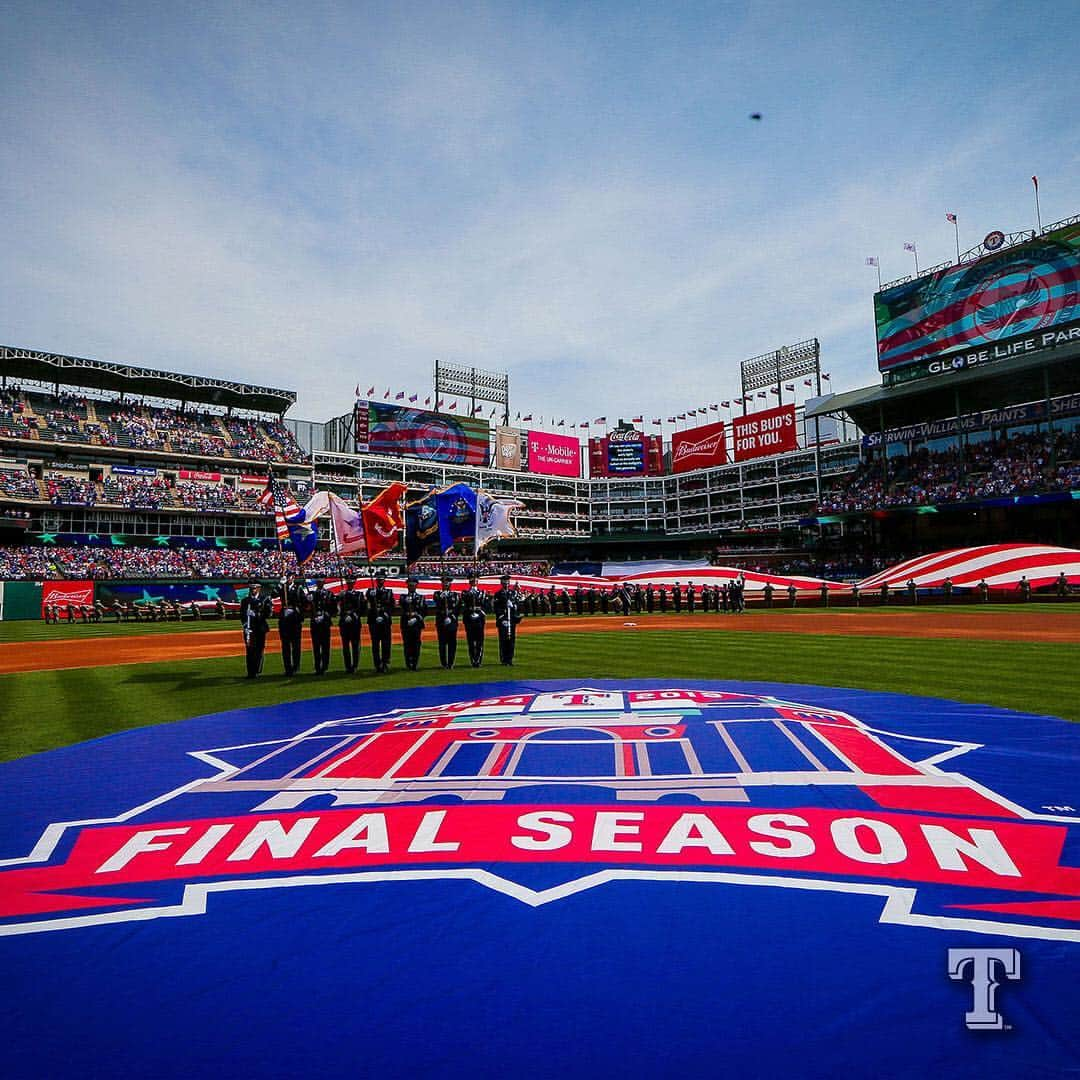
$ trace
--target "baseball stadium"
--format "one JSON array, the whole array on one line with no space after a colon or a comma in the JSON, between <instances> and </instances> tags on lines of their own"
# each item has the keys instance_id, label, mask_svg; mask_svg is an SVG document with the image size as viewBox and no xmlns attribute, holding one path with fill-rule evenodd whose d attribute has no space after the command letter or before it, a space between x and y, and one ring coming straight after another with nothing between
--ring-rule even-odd
<instances>
[{"instance_id":1,"label":"baseball stadium","mask_svg":"<svg viewBox=\"0 0 1080 1080\"><path fill-rule=\"evenodd\" d=\"M422 368L362 358L347 371L313 353L266 369L265 386L173 350L53 351L41 339L0 345L0 968L7 976L0 1069L9 1077L305 1076L658 1078L726 1070L743 1077L1080 1076L1080 271L1080 214L1043 224L1035 176L1036 223L992 230L964 251L955 213L955 257L913 273L878 285L860 306L861 331L877 350L840 364L827 316L781 341L764 322L755 349L723 362L680 403L605 371L594 397L569 389L555 413L514 364L434 350ZM308 411L306 391L315 381L340 388L335 409Z\"/></svg>"}]
</instances>

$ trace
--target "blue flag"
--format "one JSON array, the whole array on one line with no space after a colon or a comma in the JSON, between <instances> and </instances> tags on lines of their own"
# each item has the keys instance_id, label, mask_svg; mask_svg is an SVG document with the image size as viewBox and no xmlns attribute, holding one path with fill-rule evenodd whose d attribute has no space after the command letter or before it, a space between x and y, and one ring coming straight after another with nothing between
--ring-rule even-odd
<instances>
[{"instance_id":1,"label":"blue flag","mask_svg":"<svg viewBox=\"0 0 1080 1080\"><path fill-rule=\"evenodd\" d=\"M298 566L303 566L310 560L317 548L319 536L317 527L315 523L309 523L305 520L306 514L304 510L300 510L298 514L291 517L285 517L285 522L288 529L290 543L295 553Z\"/></svg>"},{"instance_id":2,"label":"blue flag","mask_svg":"<svg viewBox=\"0 0 1080 1080\"><path fill-rule=\"evenodd\" d=\"M425 551L438 543L440 536L440 522L434 490L423 498L405 506L405 539L406 563L411 564L421 557Z\"/></svg>"},{"instance_id":3,"label":"blue flag","mask_svg":"<svg viewBox=\"0 0 1080 1080\"><path fill-rule=\"evenodd\" d=\"M470 485L458 483L436 494L435 498L438 516L439 536L441 549L444 553L452 548L457 541L474 541L476 528L476 515L477 493Z\"/></svg>"}]
</instances>

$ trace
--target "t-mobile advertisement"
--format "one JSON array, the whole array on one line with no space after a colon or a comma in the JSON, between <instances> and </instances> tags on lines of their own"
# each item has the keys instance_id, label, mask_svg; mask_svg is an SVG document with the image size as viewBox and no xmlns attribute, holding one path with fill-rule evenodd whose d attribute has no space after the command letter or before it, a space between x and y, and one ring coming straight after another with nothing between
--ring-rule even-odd
<instances>
[{"instance_id":1,"label":"t-mobile advertisement","mask_svg":"<svg viewBox=\"0 0 1080 1080\"><path fill-rule=\"evenodd\" d=\"M535 473L571 477L579 477L581 472L581 448L577 438L568 436L530 430L528 434L528 470Z\"/></svg>"}]
</instances>

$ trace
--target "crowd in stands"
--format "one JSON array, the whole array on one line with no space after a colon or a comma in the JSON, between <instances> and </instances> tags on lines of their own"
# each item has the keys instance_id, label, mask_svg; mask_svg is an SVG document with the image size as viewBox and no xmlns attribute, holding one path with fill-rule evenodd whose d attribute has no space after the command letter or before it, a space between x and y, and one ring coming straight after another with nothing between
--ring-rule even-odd
<instances>
[{"instance_id":1,"label":"crowd in stands","mask_svg":"<svg viewBox=\"0 0 1080 1080\"><path fill-rule=\"evenodd\" d=\"M58 473L47 473L46 478L46 488L49 502L56 506L68 505L94 506L97 499L97 487L89 480Z\"/></svg>"},{"instance_id":2,"label":"crowd in stands","mask_svg":"<svg viewBox=\"0 0 1080 1080\"><path fill-rule=\"evenodd\" d=\"M111 547L83 546L0 546L0 580L38 580L47 578L92 579L96 580L172 578L217 579L272 578L280 575L283 565L289 573L296 569L292 555L282 556L274 549L246 550L119 546ZM413 571L428 577L437 577L444 567L460 579L473 567L482 575L497 575L503 573L545 576L550 572L547 562L482 561L477 563L470 559L448 559L445 564L437 560L425 560L414 565ZM338 575L347 564L330 551L318 551L302 571L309 576Z\"/></svg>"},{"instance_id":3,"label":"crowd in stands","mask_svg":"<svg viewBox=\"0 0 1080 1080\"><path fill-rule=\"evenodd\" d=\"M37 500L41 498L41 493L36 482L25 469L0 469L0 495L12 498L21 498Z\"/></svg>"},{"instance_id":4,"label":"crowd in stands","mask_svg":"<svg viewBox=\"0 0 1080 1080\"><path fill-rule=\"evenodd\" d=\"M278 419L243 418L211 413L154 407L124 399L93 400L63 391L58 396L28 391L13 383L0 391L0 434L20 438L33 437L34 431L42 441L83 443L116 448L176 453L205 457L293 463L304 463L309 460L285 425Z\"/></svg>"},{"instance_id":5,"label":"crowd in stands","mask_svg":"<svg viewBox=\"0 0 1080 1080\"><path fill-rule=\"evenodd\" d=\"M549 563L545 561L476 560L470 557L460 556L448 556L444 559L420 559L412 565L412 571L419 575L429 577L438 577L442 572L446 571L457 576L462 576L472 570L482 576L496 575L505 573L528 576L548 576L551 572Z\"/></svg>"},{"instance_id":6,"label":"crowd in stands","mask_svg":"<svg viewBox=\"0 0 1080 1080\"><path fill-rule=\"evenodd\" d=\"M115 504L134 509L147 509L156 510L171 502L169 489L164 479L156 477L150 478L112 475L105 478L102 485L102 503Z\"/></svg>"},{"instance_id":7,"label":"crowd in stands","mask_svg":"<svg viewBox=\"0 0 1080 1080\"><path fill-rule=\"evenodd\" d=\"M909 456L897 456L885 462L879 457L861 464L841 485L823 493L817 508L822 511L865 511L888 507L943 504L1011 496L1069 490L1080 486L1080 431L1051 434L1019 434L1006 439L979 442L938 452L920 448Z\"/></svg>"},{"instance_id":8,"label":"crowd in stands","mask_svg":"<svg viewBox=\"0 0 1080 1080\"><path fill-rule=\"evenodd\" d=\"M276 551L214 549L210 550L131 547L52 546L46 547L12 546L0 548L0 580L38 580L52 578L106 580L113 579L242 579L252 577L271 578L281 574L282 560ZM329 553L318 552L304 569L313 575L337 573L338 560ZM294 565L291 556L286 556L285 565L290 571Z\"/></svg>"}]
</instances>

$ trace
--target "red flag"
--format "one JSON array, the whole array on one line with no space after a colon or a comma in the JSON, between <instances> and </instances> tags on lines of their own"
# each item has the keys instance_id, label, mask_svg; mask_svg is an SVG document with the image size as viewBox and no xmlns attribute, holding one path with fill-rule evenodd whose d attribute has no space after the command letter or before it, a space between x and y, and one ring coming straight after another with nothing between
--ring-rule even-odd
<instances>
[{"instance_id":1,"label":"red flag","mask_svg":"<svg viewBox=\"0 0 1080 1080\"><path fill-rule=\"evenodd\" d=\"M1038 191L1038 180L1037 176L1032 175L1032 181L1036 191Z\"/></svg>"},{"instance_id":2,"label":"red flag","mask_svg":"<svg viewBox=\"0 0 1080 1080\"><path fill-rule=\"evenodd\" d=\"M401 500L407 489L407 485L401 482L393 482L361 509L368 559L374 559L396 547L404 522Z\"/></svg>"},{"instance_id":3,"label":"red flag","mask_svg":"<svg viewBox=\"0 0 1080 1080\"><path fill-rule=\"evenodd\" d=\"M945 216L947 221L956 225L957 221L957 215L951 212L947 212Z\"/></svg>"},{"instance_id":4,"label":"red flag","mask_svg":"<svg viewBox=\"0 0 1080 1080\"><path fill-rule=\"evenodd\" d=\"M457 402L455 401L451 403L449 407L449 411L455 411L457 408Z\"/></svg>"},{"instance_id":5,"label":"red flag","mask_svg":"<svg viewBox=\"0 0 1080 1080\"><path fill-rule=\"evenodd\" d=\"M631 419L633 423L639 423L639 424L644 422L642 416L638 416Z\"/></svg>"}]
</instances>

